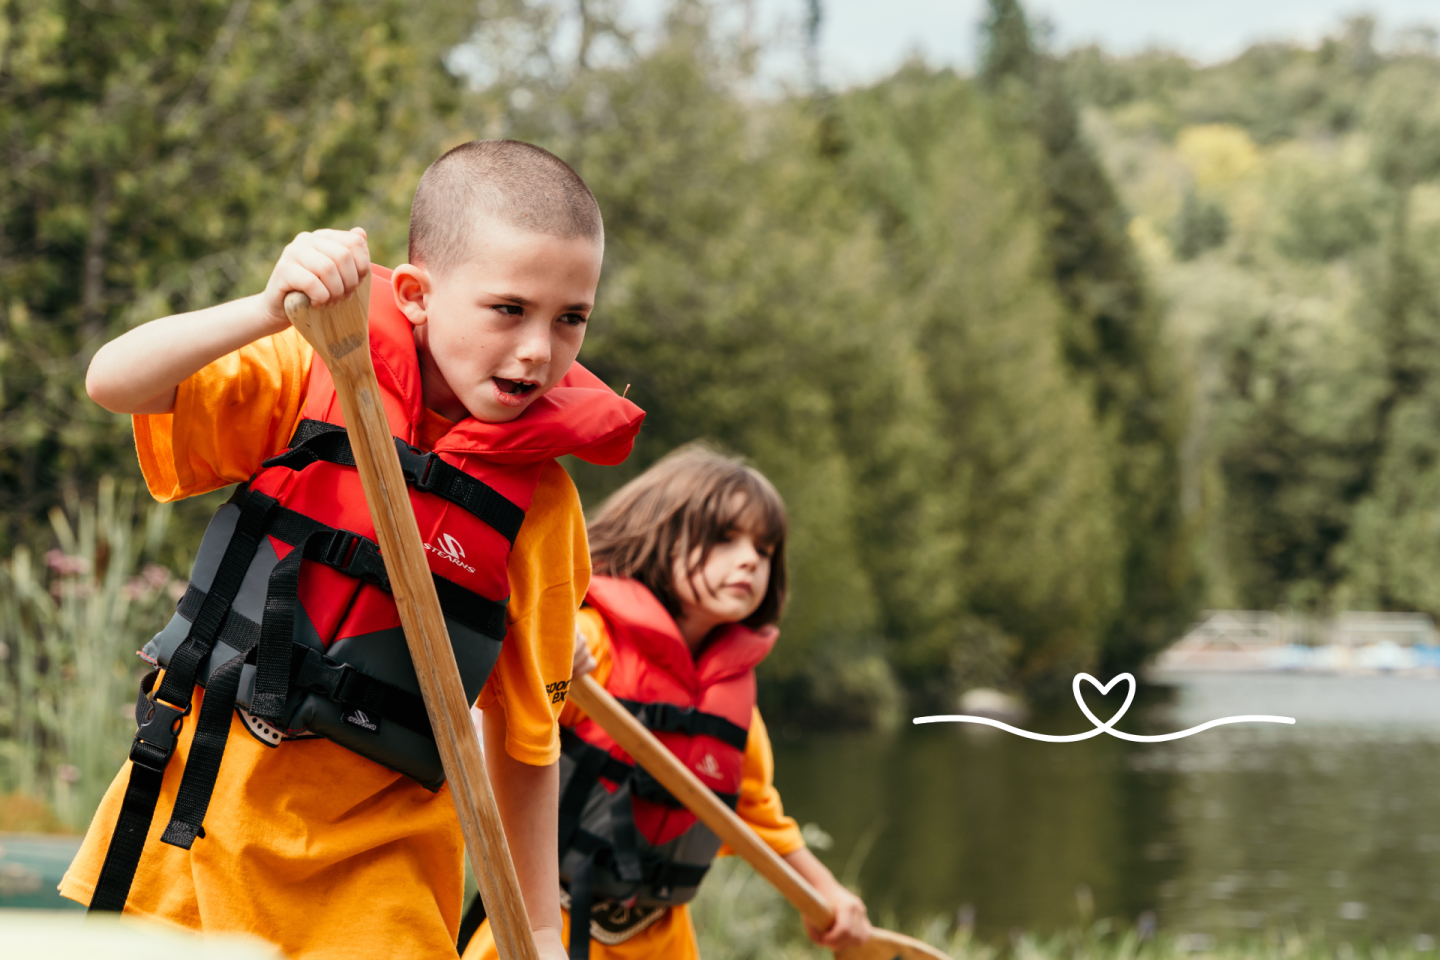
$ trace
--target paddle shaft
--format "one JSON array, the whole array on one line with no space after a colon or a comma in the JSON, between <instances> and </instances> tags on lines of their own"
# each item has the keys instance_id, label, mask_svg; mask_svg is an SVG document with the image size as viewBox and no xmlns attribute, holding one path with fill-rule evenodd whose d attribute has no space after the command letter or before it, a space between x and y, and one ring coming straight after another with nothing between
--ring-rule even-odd
<instances>
[{"instance_id":1,"label":"paddle shaft","mask_svg":"<svg viewBox=\"0 0 1440 960\"><path fill-rule=\"evenodd\" d=\"M477 882L502 960L538 960L538 953L492 790L470 716L470 712L385 412L368 345L368 310L370 279L365 277L356 295L313 309L304 293L292 292L285 298L285 309L293 325L323 359L333 379L396 604Z\"/></svg>"},{"instance_id":2,"label":"paddle shaft","mask_svg":"<svg viewBox=\"0 0 1440 960\"><path fill-rule=\"evenodd\" d=\"M812 925L824 931L834 922L835 914L832 905L788 863L771 849L736 813L727 806L686 766L589 674L571 683L569 698L593 719L642 767L653 776L692 813L777 888Z\"/></svg>"}]
</instances>

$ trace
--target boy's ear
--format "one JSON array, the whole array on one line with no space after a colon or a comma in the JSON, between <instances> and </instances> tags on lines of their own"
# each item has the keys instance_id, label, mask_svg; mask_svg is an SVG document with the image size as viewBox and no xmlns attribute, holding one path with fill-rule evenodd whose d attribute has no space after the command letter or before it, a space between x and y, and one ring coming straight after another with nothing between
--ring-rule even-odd
<instances>
[{"instance_id":1,"label":"boy's ear","mask_svg":"<svg viewBox=\"0 0 1440 960\"><path fill-rule=\"evenodd\" d=\"M408 263L397 266L392 272L392 290L397 307L415 327L426 323L428 298L431 291L431 284L428 272L425 268Z\"/></svg>"}]
</instances>

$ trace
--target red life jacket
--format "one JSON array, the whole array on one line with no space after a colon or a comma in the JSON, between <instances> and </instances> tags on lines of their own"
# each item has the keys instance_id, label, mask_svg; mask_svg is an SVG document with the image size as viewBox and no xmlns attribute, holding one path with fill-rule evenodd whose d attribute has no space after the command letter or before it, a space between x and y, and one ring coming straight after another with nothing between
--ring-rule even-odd
<instances>
[{"instance_id":1,"label":"red life jacket","mask_svg":"<svg viewBox=\"0 0 1440 960\"><path fill-rule=\"evenodd\" d=\"M126 806L144 810L143 843L163 773L196 684L207 688L192 748L164 841L188 849L199 836L235 708L260 740L276 747L287 736L324 736L438 790L444 775L398 617L329 370L315 357L301 420L288 450L268 461L214 516L198 550L189 588L170 623L144 648L147 659L167 669L159 690L150 695L154 674L142 686ZM395 305L388 270L374 266L369 311L369 337L373 363L467 696L477 697L497 659L505 633L509 554L547 461L569 453L598 464L618 464L628 455L644 414L577 364L558 385L507 424L462 420L425 453L413 446L425 417L419 365L411 325ZM135 835L138 823L118 826L91 909L119 909L124 903L140 848L117 853L121 833ZM140 797L151 779L154 797Z\"/></svg>"},{"instance_id":2,"label":"red life jacket","mask_svg":"<svg viewBox=\"0 0 1440 960\"><path fill-rule=\"evenodd\" d=\"M645 919L647 907L662 908L691 900L720 845L719 839L645 772L588 716L570 730L562 730L560 837L561 877L569 886L573 932L586 927L573 919L591 913L593 934L603 937L636 916ZM585 602L600 612L612 640L612 669L605 686L707 785L734 807L741 787L745 746L756 698L755 668L772 649L779 632L772 626L755 632L736 623L723 628L694 659L673 618L648 589L636 580L594 576ZM572 932L571 957L581 946Z\"/></svg>"}]
</instances>

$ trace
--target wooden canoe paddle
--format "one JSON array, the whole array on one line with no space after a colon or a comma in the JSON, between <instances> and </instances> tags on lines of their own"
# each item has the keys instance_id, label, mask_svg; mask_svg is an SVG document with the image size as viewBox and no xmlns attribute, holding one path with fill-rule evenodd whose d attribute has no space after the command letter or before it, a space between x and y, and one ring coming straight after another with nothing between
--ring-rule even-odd
<instances>
[{"instance_id":1,"label":"wooden canoe paddle","mask_svg":"<svg viewBox=\"0 0 1440 960\"><path fill-rule=\"evenodd\" d=\"M538 953L474 727L451 644L380 395L368 344L368 311L370 278L367 274L355 295L313 309L307 296L295 291L285 297L285 310L293 325L323 359L333 379L405 636L483 902L492 923L497 949L502 960L538 960Z\"/></svg>"},{"instance_id":2,"label":"wooden canoe paddle","mask_svg":"<svg viewBox=\"0 0 1440 960\"><path fill-rule=\"evenodd\" d=\"M598 723L636 762L659 781L673 796L771 883L815 927L826 930L836 917L830 903L732 811L606 690L589 674L571 682L568 698ZM862 945L835 952L838 960L951 960L947 954L919 940L874 926L871 937Z\"/></svg>"}]
</instances>

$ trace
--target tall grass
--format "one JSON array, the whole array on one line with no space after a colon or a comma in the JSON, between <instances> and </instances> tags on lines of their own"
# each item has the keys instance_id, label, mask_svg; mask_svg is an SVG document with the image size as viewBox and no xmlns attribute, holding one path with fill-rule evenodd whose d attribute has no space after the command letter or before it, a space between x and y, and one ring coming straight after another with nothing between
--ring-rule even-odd
<instances>
[{"instance_id":1,"label":"tall grass","mask_svg":"<svg viewBox=\"0 0 1440 960\"><path fill-rule=\"evenodd\" d=\"M1351 943L1320 934L1281 929L1246 935L1215 936L1205 933L1156 930L1154 914L1145 914L1135 926L1108 919L1091 920L1082 901L1079 922L1073 929L1051 934L1016 932L998 942L988 942L974 935L969 923L958 917L936 917L918 924L900 925L891 917L871 917L874 921L940 947L956 960L1436 960L1436 943L1428 936L1398 944L1381 942ZM808 942L798 915L780 895L737 857L728 857L714 863L692 908L702 957L730 960L829 960L831 953Z\"/></svg>"},{"instance_id":2,"label":"tall grass","mask_svg":"<svg viewBox=\"0 0 1440 960\"><path fill-rule=\"evenodd\" d=\"M65 827L83 827L125 756L133 732L136 685L145 665L134 654L167 618L183 585L152 559L159 556L170 515L168 506L151 504L137 510L135 486L102 479L94 499L51 510L49 521L59 547L38 556L27 547L17 548L7 562L0 562L0 792L13 792L47 802Z\"/></svg>"}]
</instances>

